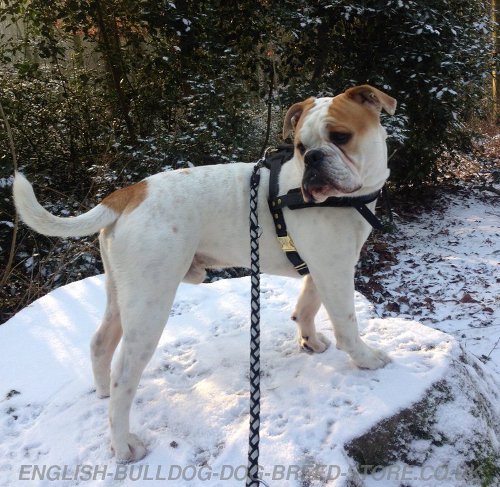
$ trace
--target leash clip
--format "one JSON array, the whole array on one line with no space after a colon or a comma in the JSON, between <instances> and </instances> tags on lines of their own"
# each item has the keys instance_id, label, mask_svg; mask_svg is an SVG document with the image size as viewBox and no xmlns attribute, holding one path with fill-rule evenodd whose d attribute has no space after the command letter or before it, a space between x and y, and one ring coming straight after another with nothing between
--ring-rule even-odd
<instances>
[{"instance_id":1,"label":"leash clip","mask_svg":"<svg viewBox=\"0 0 500 487\"><path fill-rule=\"evenodd\" d=\"M259 161L265 161L268 156L273 152L277 152L277 149L272 146L268 146L264 151L263 155Z\"/></svg>"}]
</instances>

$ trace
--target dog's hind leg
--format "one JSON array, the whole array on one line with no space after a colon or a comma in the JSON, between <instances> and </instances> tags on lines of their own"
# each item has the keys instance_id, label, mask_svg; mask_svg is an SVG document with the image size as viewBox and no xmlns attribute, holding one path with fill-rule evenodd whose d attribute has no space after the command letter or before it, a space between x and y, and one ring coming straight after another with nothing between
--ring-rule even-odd
<instances>
[{"instance_id":1,"label":"dog's hind leg","mask_svg":"<svg viewBox=\"0 0 500 487\"><path fill-rule=\"evenodd\" d=\"M117 462L122 463L137 461L144 457L147 452L143 442L135 435L130 433L130 423L129 418L131 406L143 371L153 354L165 325L175 294L177 283L166 281L160 282L154 278L149 280L140 280L130 281L122 286L121 281L118 288L123 332L122 342L111 372L111 396L109 410L112 449L116 457Z\"/></svg>"},{"instance_id":2,"label":"dog's hind leg","mask_svg":"<svg viewBox=\"0 0 500 487\"><path fill-rule=\"evenodd\" d=\"M105 249L105 245L101 238L101 254L106 276L106 287L107 301L106 308L101 325L95 333L91 342L91 354L93 373L97 396L102 398L110 396L110 368L113 355L122 335L122 330L120 316L120 312L118 304L116 286L111 271Z\"/></svg>"},{"instance_id":3,"label":"dog's hind leg","mask_svg":"<svg viewBox=\"0 0 500 487\"><path fill-rule=\"evenodd\" d=\"M315 352L320 353L325 351L328 347L330 343L328 339L320 333L316 332L314 320L321 304L321 299L312 278L309 275L304 278L301 292L294 311L292 315L292 320L296 321L298 328L298 335L299 344L301 348L310 352Z\"/></svg>"}]
</instances>

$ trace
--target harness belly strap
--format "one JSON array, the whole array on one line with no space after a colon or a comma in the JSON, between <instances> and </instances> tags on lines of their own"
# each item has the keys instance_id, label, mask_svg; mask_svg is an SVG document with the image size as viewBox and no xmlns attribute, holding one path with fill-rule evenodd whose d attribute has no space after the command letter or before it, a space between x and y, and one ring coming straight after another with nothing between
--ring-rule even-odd
<instances>
[{"instance_id":1,"label":"harness belly strap","mask_svg":"<svg viewBox=\"0 0 500 487\"><path fill-rule=\"evenodd\" d=\"M286 195L279 195L279 176L282 165L292 158L294 149L292 144L279 145L277 150L266 155L263 165L270 170L268 205L273 219L278 240L287 257L300 275L306 275L310 273L306 263L301 258L291 237L288 233L282 209L287 208L294 210L315 207L334 207L355 208L372 227L378 230L383 230L383 224L366 205L376 200L381 195L381 189L370 194L354 197L331 197L321 203L304 202L300 188L291 189Z\"/></svg>"}]
</instances>

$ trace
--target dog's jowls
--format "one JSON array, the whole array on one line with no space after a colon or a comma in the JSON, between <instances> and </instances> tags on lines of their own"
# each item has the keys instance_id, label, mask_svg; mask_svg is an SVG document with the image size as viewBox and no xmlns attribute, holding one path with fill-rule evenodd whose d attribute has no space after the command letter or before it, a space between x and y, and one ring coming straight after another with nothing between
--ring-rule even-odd
<instances>
[{"instance_id":1,"label":"dog's jowls","mask_svg":"<svg viewBox=\"0 0 500 487\"><path fill-rule=\"evenodd\" d=\"M146 448L138 437L129 431L130 408L143 370L153 354L168 317L180 281L199 283L204 280L206 267L249 267L250 249L248 233L249 185L253 164L239 163L200 167L156 174L131 187L115 191L89 212L73 218L62 218L51 215L37 202L30 183L19 173L15 176L14 193L16 206L22 219L39 233L55 236L81 236L100 231L100 246L106 275L107 307L102 322L92 341L91 351L96 390L99 397L111 396L109 413L112 448L119 462L137 461L146 455ZM331 196L368 194L382 187L389 173L387 166L386 133L379 121L381 109L393 114L397 101L373 87L365 85L352 88L334 98L310 98L291 107L286 114L283 131L285 137L294 132L294 158L283 166L279 183L282 193L300 186L306 201L321 202ZM370 225L352 208L312 208L292 212L284 210L287 226L299 253L309 267L310 275L306 277L293 316L298 326L300 346L310 351L323 352L330 342L315 330L314 318L322 302L332 321L337 348L348 353L354 363L361 368L375 369L384 366L390 359L382 352L369 347L359 336L354 306L354 269L362 246L370 232ZM262 272L298 277L276 239L272 218L266 201L269 173L263 170L259 195L259 218L262 230L260 255ZM121 347L111 369L112 356L121 339Z\"/></svg>"}]
</instances>

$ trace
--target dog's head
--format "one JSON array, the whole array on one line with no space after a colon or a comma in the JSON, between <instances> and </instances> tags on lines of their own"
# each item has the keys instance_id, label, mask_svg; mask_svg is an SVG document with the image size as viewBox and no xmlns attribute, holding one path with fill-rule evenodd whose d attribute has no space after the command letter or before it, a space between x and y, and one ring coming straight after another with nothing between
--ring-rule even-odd
<instances>
[{"instance_id":1,"label":"dog's head","mask_svg":"<svg viewBox=\"0 0 500 487\"><path fill-rule=\"evenodd\" d=\"M302 190L305 201L321 202L332 196L338 196L354 193L361 194L365 188L373 191L382 185L389 173L387 166L386 132L380 123L380 114L382 109L392 115L396 107L396 100L372 86L364 85L351 88L336 97L310 98L291 107L286 114L283 131L284 139L294 130L295 157L303 165Z\"/></svg>"}]
</instances>

